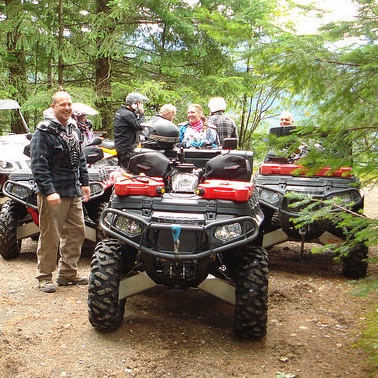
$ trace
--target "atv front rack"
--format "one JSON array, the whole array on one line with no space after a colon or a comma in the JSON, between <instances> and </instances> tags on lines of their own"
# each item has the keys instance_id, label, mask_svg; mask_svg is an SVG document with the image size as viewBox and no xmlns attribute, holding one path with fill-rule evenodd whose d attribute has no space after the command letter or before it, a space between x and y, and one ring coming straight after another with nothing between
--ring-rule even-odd
<instances>
[{"instance_id":1,"label":"atv front rack","mask_svg":"<svg viewBox=\"0 0 378 378\"><path fill-rule=\"evenodd\" d=\"M37 208L36 193L35 189L34 184L29 184L22 182L10 180L7 180L3 187L3 191L4 195L15 201L28 207L32 208L36 210ZM90 188L91 192L90 197L91 200L101 197L104 193L108 186L104 185L104 182L94 181L90 181Z\"/></svg>"},{"instance_id":2,"label":"atv front rack","mask_svg":"<svg viewBox=\"0 0 378 378\"><path fill-rule=\"evenodd\" d=\"M120 240L134 248L157 257L179 261L198 259L208 256L243 245L250 243L258 237L260 224L262 223L262 218L257 213L255 217L250 216L242 216L229 219L210 222L209 224L192 224L162 223L146 220L149 219L136 214L131 213L124 210L119 210L111 208L106 208L102 213L99 224L102 229L110 236ZM174 249L174 244L172 241L172 250L166 251L160 251L150 248L143 244L144 238L148 231L168 231L175 232L175 228L179 228L181 233L187 231L205 234L209 241L209 245L214 247L194 253L187 251L179 251ZM216 229L225 226L239 224L242 230L241 235L230 241L223 243L214 236ZM121 230L117 224L126 224L132 228L140 227L140 232L135 237L131 237L126 234L125 230Z\"/></svg>"},{"instance_id":3,"label":"atv front rack","mask_svg":"<svg viewBox=\"0 0 378 378\"><path fill-rule=\"evenodd\" d=\"M256 188L258 189L260 203L265 206L291 217L298 217L298 210L291 210L286 206L282 206L286 195L291 192L299 194L308 195L312 196L314 199L323 200L329 200L333 198L346 198L349 203L353 204L353 207L361 208L363 201L363 197L361 194L359 189L353 188L347 188L343 189L339 188L335 189L327 188L329 189L320 188L322 189L317 188L313 191L309 187L307 191L297 191L293 188L289 189L282 188L282 184L276 187L270 187L265 184L256 184ZM330 211L338 212L340 210L336 208Z\"/></svg>"},{"instance_id":4,"label":"atv front rack","mask_svg":"<svg viewBox=\"0 0 378 378\"><path fill-rule=\"evenodd\" d=\"M3 187L3 191L4 195L17 202L24 205L28 208L33 208L31 209L37 210L37 206L36 193L33 185L11 180L7 180Z\"/></svg>"}]
</instances>

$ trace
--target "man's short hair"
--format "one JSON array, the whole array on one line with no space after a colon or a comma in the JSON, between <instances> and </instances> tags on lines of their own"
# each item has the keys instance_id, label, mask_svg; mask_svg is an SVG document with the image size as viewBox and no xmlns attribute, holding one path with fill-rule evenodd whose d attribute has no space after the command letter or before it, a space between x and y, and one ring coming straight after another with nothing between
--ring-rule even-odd
<instances>
[{"instance_id":1,"label":"man's short hair","mask_svg":"<svg viewBox=\"0 0 378 378\"><path fill-rule=\"evenodd\" d=\"M177 110L175 105L170 104L166 104L162 105L159 111L159 114L163 116L168 114L176 113Z\"/></svg>"},{"instance_id":2,"label":"man's short hair","mask_svg":"<svg viewBox=\"0 0 378 378\"><path fill-rule=\"evenodd\" d=\"M59 90L55 92L52 97L52 104L55 104L57 102L57 98L61 96L63 94L71 98L71 96L67 91L63 90Z\"/></svg>"}]
</instances>

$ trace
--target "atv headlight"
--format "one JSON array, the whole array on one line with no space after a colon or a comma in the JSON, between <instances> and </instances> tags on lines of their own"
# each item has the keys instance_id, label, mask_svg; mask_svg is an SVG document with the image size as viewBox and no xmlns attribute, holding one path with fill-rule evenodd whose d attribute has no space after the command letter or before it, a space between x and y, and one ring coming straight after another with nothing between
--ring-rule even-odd
<instances>
[{"instance_id":1,"label":"atv headlight","mask_svg":"<svg viewBox=\"0 0 378 378\"><path fill-rule=\"evenodd\" d=\"M5 169L9 168L8 169L12 167L12 165L6 161L2 160L0 160L0 167L1 169Z\"/></svg>"},{"instance_id":2,"label":"atv headlight","mask_svg":"<svg viewBox=\"0 0 378 378\"><path fill-rule=\"evenodd\" d=\"M236 223L232 224L229 224L222 226L216 228L215 231L214 235L216 239L223 241L221 242L226 242L239 237L242 235L242 228L240 223Z\"/></svg>"},{"instance_id":3,"label":"atv headlight","mask_svg":"<svg viewBox=\"0 0 378 378\"><path fill-rule=\"evenodd\" d=\"M259 194L260 199L276 207L278 207L279 206L281 202L283 197L282 194L279 193L275 191L265 189L261 189L260 193Z\"/></svg>"},{"instance_id":4,"label":"atv headlight","mask_svg":"<svg viewBox=\"0 0 378 378\"><path fill-rule=\"evenodd\" d=\"M361 197L358 191L346 191L344 192L340 192L332 195L327 198L332 199L334 199L340 201L342 205L345 205L358 202L361 198Z\"/></svg>"},{"instance_id":5,"label":"atv headlight","mask_svg":"<svg viewBox=\"0 0 378 378\"><path fill-rule=\"evenodd\" d=\"M184 173L180 172L178 173L173 175L171 181L172 188L172 192L191 193L195 193L196 190L198 185L198 176L194 174L188 173Z\"/></svg>"},{"instance_id":6,"label":"atv headlight","mask_svg":"<svg viewBox=\"0 0 378 378\"><path fill-rule=\"evenodd\" d=\"M11 184L8 182L6 186L6 191L10 194L17 198L22 199L27 198L30 193L32 190L32 189L22 185L15 185Z\"/></svg>"},{"instance_id":7,"label":"atv headlight","mask_svg":"<svg viewBox=\"0 0 378 378\"><path fill-rule=\"evenodd\" d=\"M136 237L137 235L141 234L142 230L140 224L133 220L123 217L118 217L115 224L116 228L125 234L127 237L132 238Z\"/></svg>"}]
</instances>

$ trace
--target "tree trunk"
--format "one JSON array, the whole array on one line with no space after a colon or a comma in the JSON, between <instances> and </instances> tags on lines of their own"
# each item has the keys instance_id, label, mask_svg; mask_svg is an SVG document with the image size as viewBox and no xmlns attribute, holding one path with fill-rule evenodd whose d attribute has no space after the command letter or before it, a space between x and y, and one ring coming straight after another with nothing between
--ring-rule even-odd
<instances>
[{"instance_id":1,"label":"tree trunk","mask_svg":"<svg viewBox=\"0 0 378 378\"><path fill-rule=\"evenodd\" d=\"M12 30L7 32L7 52L8 58L6 61L8 62L9 80L9 85L15 89L16 91L15 99L21 104L26 100L26 86L27 82L26 65L24 50L22 45L18 46L19 39L21 38L20 24L22 21L22 6L20 0L6 0L6 9L9 10L7 15L8 21L8 30ZM13 122L11 124L11 133L22 133L26 131L19 117L15 117Z\"/></svg>"},{"instance_id":2,"label":"tree trunk","mask_svg":"<svg viewBox=\"0 0 378 378\"><path fill-rule=\"evenodd\" d=\"M63 35L64 31L63 18L63 0L59 0L58 18L59 28L58 40L59 40L58 46L62 47L63 45ZM64 69L63 62L62 52L60 49L58 59L58 83L61 89L62 87L63 89L63 73Z\"/></svg>"},{"instance_id":3,"label":"tree trunk","mask_svg":"<svg viewBox=\"0 0 378 378\"><path fill-rule=\"evenodd\" d=\"M107 137L112 138L113 136L113 111L111 101L111 57L102 55L100 53L96 60L95 65L96 65L95 74L96 87L95 88L97 101L96 102L96 106L102 117L102 129L107 131ZM97 0L97 13L101 13L105 15L109 12L108 1L106 0ZM101 51L101 46L104 42L103 40L98 38L97 41L98 51ZM109 26L106 35L110 35L113 27Z\"/></svg>"},{"instance_id":4,"label":"tree trunk","mask_svg":"<svg viewBox=\"0 0 378 378\"><path fill-rule=\"evenodd\" d=\"M101 115L102 117L102 129L107 131L107 137L111 138L113 135L113 119L111 99L111 90L110 83L111 85L110 69L111 71L110 57L98 57L96 60L96 69L95 73L96 77L96 107Z\"/></svg>"}]
</instances>

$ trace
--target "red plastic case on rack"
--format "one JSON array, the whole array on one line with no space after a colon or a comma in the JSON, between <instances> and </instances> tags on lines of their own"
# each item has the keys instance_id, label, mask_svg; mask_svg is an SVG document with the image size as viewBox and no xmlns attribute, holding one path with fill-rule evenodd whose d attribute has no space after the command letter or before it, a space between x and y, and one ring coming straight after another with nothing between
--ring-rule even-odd
<instances>
[{"instance_id":1,"label":"red plastic case on rack","mask_svg":"<svg viewBox=\"0 0 378 378\"><path fill-rule=\"evenodd\" d=\"M162 178L157 178L139 177L137 178L123 178L119 179L115 182L114 187L115 194L120 196L139 195L143 195L151 197L159 196L162 194L157 190L165 185Z\"/></svg>"},{"instance_id":2,"label":"red plastic case on rack","mask_svg":"<svg viewBox=\"0 0 378 378\"><path fill-rule=\"evenodd\" d=\"M306 175L309 170L302 166L294 164L264 164L259 167L260 174L265 175L277 174L278 175ZM329 167L324 167L310 176L349 177L351 176L351 167L343 167L337 170L333 170Z\"/></svg>"},{"instance_id":3,"label":"red plastic case on rack","mask_svg":"<svg viewBox=\"0 0 378 378\"><path fill-rule=\"evenodd\" d=\"M251 197L254 187L254 186L251 182L237 181L218 180L214 179L213 180L209 179L198 185L198 193L202 198L207 199L216 199L231 200L241 202L247 201Z\"/></svg>"}]
</instances>

